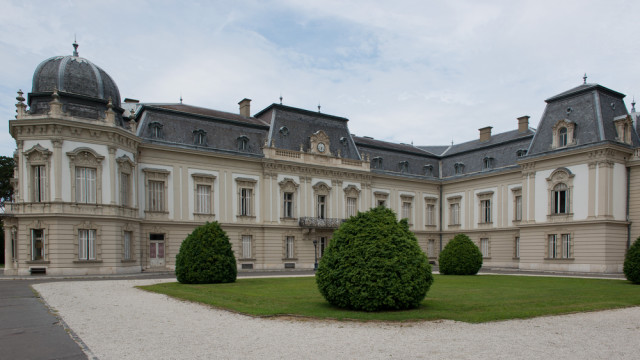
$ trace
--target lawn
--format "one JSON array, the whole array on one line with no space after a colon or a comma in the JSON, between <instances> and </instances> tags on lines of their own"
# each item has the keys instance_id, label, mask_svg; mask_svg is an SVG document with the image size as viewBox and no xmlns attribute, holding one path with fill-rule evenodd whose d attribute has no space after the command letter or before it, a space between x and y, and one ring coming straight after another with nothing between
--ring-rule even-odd
<instances>
[{"instance_id":1,"label":"lawn","mask_svg":"<svg viewBox=\"0 0 640 360\"><path fill-rule=\"evenodd\" d=\"M451 276L435 275L435 281L419 308L405 311L389 311L372 313L339 309L328 304L318 291L313 277L240 279L231 284L186 285L178 283L167 283L140 287L145 290L165 294L177 298L207 304L214 307L254 316L266 316L289 315L325 319L342 319L389 321L429 320L446 319L472 323L610 309L640 305L640 287L628 281L553 277L529 277L490 275L482 276Z\"/></svg>"}]
</instances>

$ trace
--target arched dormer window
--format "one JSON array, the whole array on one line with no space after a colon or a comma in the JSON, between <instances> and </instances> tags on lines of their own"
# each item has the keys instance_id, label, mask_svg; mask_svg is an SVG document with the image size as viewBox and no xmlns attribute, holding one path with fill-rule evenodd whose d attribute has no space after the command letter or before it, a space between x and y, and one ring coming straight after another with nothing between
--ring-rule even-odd
<instances>
[{"instance_id":1,"label":"arched dormer window","mask_svg":"<svg viewBox=\"0 0 640 360\"><path fill-rule=\"evenodd\" d=\"M454 174L457 175L463 174L465 165L463 163L459 162L454 164Z\"/></svg>"},{"instance_id":2,"label":"arched dormer window","mask_svg":"<svg viewBox=\"0 0 640 360\"><path fill-rule=\"evenodd\" d=\"M424 175L429 177L433 176L433 165L425 165L423 169L424 169Z\"/></svg>"},{"instance_id":3,"label":"arched dormer window","mask_svg":"<svg viewBox=\"0 0 640 360\"><path fill-rule=\"evenodd\" d=\"M164 125L156 121L150 123L148 127L149 127L151 133L151 137L157 139L162 139L163 137L163 130L162 132L163 126Z\"/></svg>"},{"instance_id":4,"label":"arched dormer window","mask_svg":"<svg viewBox=\"0 0 640 360\"><path fill-rule=\"evenodd\" d=\"M374 157L371 162L371 164L372 168L377 169L382 169L383 163L383 158L381 157Z\"/></svg>"},{"instance_id":5,"label":"arched dormer window","mask_svg":"<svg viewBox=\"0 0 640 360\"><path fill-rule=\"evenodd\" d=\"M206 137L207 132L201 129L198 129L193 131L194 139L194 144L200 146L206 146L207 144L207 135Z\"/></svg>"},{"instance_id":6,"label":"arched dormer window","mask_svg":"<svg viewBox=\"0 0 640 360\"><path fill-rule=\"evenodd\" d=\"M561 147L566 147L568 143L567 140L567 134L568 132L566 127L562 127L559 131L558 146Z\"/></svg>"},{"instance_id":7,"label":"arched dormer window","mask_svg":"<svg viewBox=\"0 0 640 360\"><path fill-rule=\"evenodd\" d=\"M409 162L407 161L402 161L398 163L399 169L399 171L402 173L407 173L409 170Z\"/></svg>"},{"instance_id":8,"label":"arched dormer window","mask_svg":"<svg viewBox=\"0 0 640 360\"><path fill-rule=\"evenodd\" d=\"M494 159L490 157L486 157L484 158L483 159L483 170L488 170L493 168Z\"/></svg>"},{"instance_id":9,"label":"arched dormer window","mask_svg":"<svg viewBox=\"0 0 640 360\"><path fill-rule=\"evenodd\" d=\"M562 119L555 124L552 129L553 134L552 145L551 144L552 149L560 148L574 145L576 144L575 137L575 128L576 126L574 122L566 119Z\"/></svg>"},{"instance_id":10,"label":"arched dormer window","mask_svg":"<svg viewBox=\"0 0 640 360\"><path fill-rule=\"evenodd\" d=\"M246 135L242 135L237 138L238 146L238 150L241 151L247 151L249 148L249 139Z\"/></svg>"},{"instance_id":11,"label":"arched dormer window","mask_svg":"<svg viewBox=\"0 0 640 360\"><path fill-rule=\"evenodd\" d=\"M613 119L614 124L617 132L616 141L622 142L628 144L632 144L631 134L632 122L630 115L621 115Z\"/></svg>"}]
</instances>

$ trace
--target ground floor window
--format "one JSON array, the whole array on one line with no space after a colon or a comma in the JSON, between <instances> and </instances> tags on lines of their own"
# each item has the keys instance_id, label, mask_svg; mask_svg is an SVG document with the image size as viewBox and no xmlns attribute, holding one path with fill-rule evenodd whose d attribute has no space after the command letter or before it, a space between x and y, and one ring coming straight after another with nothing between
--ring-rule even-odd
<instances>
[{"instance_id":1,"label":"ground floor window","mask_svg":"<svg viewBox=\"0 0 640 360\"><path fill-rule=\"evenodd\" d=\"M427 245L427 253L428 257L436 257L435 246L435 240L433 239L429 239Z\"/></svg>"},{"instance_id":2,"label":"ground floor window","mask_svg":"<svg viewBox=\"0 0 640 360\"><path fill-rule=\"evenodd\" d=\"M123 255L123 259L126 260L131 260L132 258L132 253L131 249L132 243L131 245L132 239L132 232L130 231L125 231L124 233L124 237L123 241L124 241L123 247L124 247Z\"/></svg>"},{"instance_id":3,"label":"ground floor window","mask_svg":"<svg viewBox=\"0 0 640 360\"><path fill-rule=\"evenodd\" d=\"M325 249L327 245L327 238L325 237L320 237L318 247L319 245L318 254L319 259L324 253Z\"/></svg>"},{"instance_id":4,"label":"ground floor window","mask_svg":"<svg viewBox=\"0 0 640 360\"><path fill-rule=\"evenodd\" d=\"M294 241L296 239L292 236L287 236L286 238L285 251L285 256L287 259L291 259L295 258L294 253Z\"/></svg>"},{"instance_id":5,"label":"ground floor window","mask_svg":"<svg viewBox=\"0 0 640 360\"><path fill-rule=\"evenodd\" d=\"M489 248L489 239L487 238L482 238L480 241L480 249L483 257L486 258L490 257Z\"/></svg>"},{"instance_id":6,"label":"ground floor window","mask_svg":"<svg viewBox=\"0 0 640 360\"><path fill-rule=\"evenodd\" d=\"M553 259L568 259L572 258L572 241L571 234L549 234L548 237L548 258Z\"/></svg>"},{"instance_id":7,"label":"ground floor window","mask_svg":"<svg viewBox=\"0 0 640 360\"><path fill-rule=\"evenodd\" d=\"M32 261L45 260L46 248L44 229L31 229L31 242L32 254L31 259Z\"/></svg>"},{"instance_id":8,"label":"ground floor window","mask_svg":"<svg viewBox=\"0 0 640 360\"><path fill-rule=\"evenodd\" d=\"M95 244L96 234L96 230L88 229L79 229L78 232L78 260L95 260L96 258Z\"/></svg>"},{"instance_id":9,"label":"ground floor window","mask_svg":"<svg viewBox=\"0 0 640 360\"><path fill-rule=\"evenodd\" d=\"M514 258L520 258L520 237L518 236L519 237L515 237L514 244Z\"/></svg>"},{"instance_id":10,"label":"ground floor window","mask_svg":"<svg viewBox=\"0 0 640 360\"><path fill-rule=\"evenodd\" d=\"M242 238L242 256L244 259L248 259L252 258L252 236L250 235L243 235Z\"/></svg>"}]
</instances>

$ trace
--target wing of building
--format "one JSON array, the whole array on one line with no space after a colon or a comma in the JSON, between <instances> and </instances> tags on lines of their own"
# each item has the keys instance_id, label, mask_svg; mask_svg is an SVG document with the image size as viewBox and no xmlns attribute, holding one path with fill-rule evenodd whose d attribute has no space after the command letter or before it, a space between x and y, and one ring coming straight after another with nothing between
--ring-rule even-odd
<instances>
[{"instance_id":1,"label":"wing of building","mask_svg":"<svg viewBox=\"0 0 640 360\"><path fill-rule=\"evenodd\" d=\"M18 146L15 153L14 198L3 217L6 243L5 273L23 275L38 272L49 274L113 274L172 269L182 241L195 227L211 220L220 222L232 241L239 269L312 269L343 220L375 206L386 206L407 219L421 246L433 262L449 239L461 232L468 234L483 252L485 266L538 270L593 272L621 272L625 251L640 232L640 142L637 131L639 114L627 111L622 94L597 84L584 84L546 100L546 108L536 130L530 127L529 117L514 118L514 130L492 135L490 126L481 129L477 140L449 146L397 144L351 134L345 118L273 103L251 117L250 99L241 100L237 114L183 104L140 103L126 98L122 104L118 87L108 74L88 60L78 56L77 47L73 55L48 58L36 68L27 100L19 92L16 119L10 121L10 131Z\"/></svg>"}]
</instances>

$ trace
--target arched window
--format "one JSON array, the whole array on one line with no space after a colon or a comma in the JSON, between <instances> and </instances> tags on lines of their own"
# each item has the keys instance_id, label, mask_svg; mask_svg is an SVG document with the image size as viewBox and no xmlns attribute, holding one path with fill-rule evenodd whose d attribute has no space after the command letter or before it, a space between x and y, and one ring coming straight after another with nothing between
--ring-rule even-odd
<instances>
[{"instance_id":1,"label":"arched window","mask_svg":"<svg viewBox=\"0 0 640 360\"><path fill-rule=\"evenodd\" d=\"M399 169L401 173L405 173L409 171L409 162L407 161L403 161L399 162Z\"/></svg>"},{"instance_id":2,"label":"arched window","mask_svg":"<svg viewBox=\"0 0 640 360\"><path fill-rule=\"evenodd\" d=\"M198 129L193 131L194 137L194 144L197 145L202 146L206 146L207 144L207 138L206 136L207 132L201 129Z\"/></svg>"},{"instance_id":3,"label":"arched window","mask_svg":"<svg viewBox=\"0 0 640 360\"><path fill-rule=\"evenodd\" d=\"M559 129L559 138L558 145L559 147L563 147L567 146L568 142L567 129L566 127L563 127Z\"/></svg>"},{"instance_id":4,"label":"arched window","mask_svg":"<svg viewBox=\"0 0 640 360\"><path fill-rule=\"evenodd\" d=\"M248 145L249 143L249 139L246 135L242 135L238 137L238 150L243 151L247 151L249 147Z\"/></svg>"},{"instance_id":5,"label":"arched window","mask_svg":"<svg viewBox=\"0 0 640 360\"><path fill-rule=\"evenodd\" d=\"M483 170L488 170L493 168L493 162L494 159L490 157L485 157L483 160Z\"/></svg>"},{"instance_id":6,"label":"arched window","mask_svg":"<svg viewBox=\"0 0 640 360\"><path fill-rule=\"evenodd\" d=\"M564 214L569 213L569 188L565 183L560 183L555 185L552 192L552 210L553 214Z\"/></svg>"},{"instance_id":7,"label":"arched window","mask_svg":"<svg viewBox=\"0 0 640 360\"><path fill-rule=\"evenodd\" d=\"M455 163L454 166L454 171L455 175L458 175L463 173L464 169L464 164L462 163Z\"/></svg>"},{"instance_id":8,"label":"arched window","mask_svg":"<svg viewBox=\"0 0 640 360\"><path fill-rule=\"evenodd\" d=\"M161 139L163 138L163 131L162 133L163 124L160 123L156 121L149 123L149 128L151 132L151 136L152 138Z\"/></svg>"}]
</instances>

